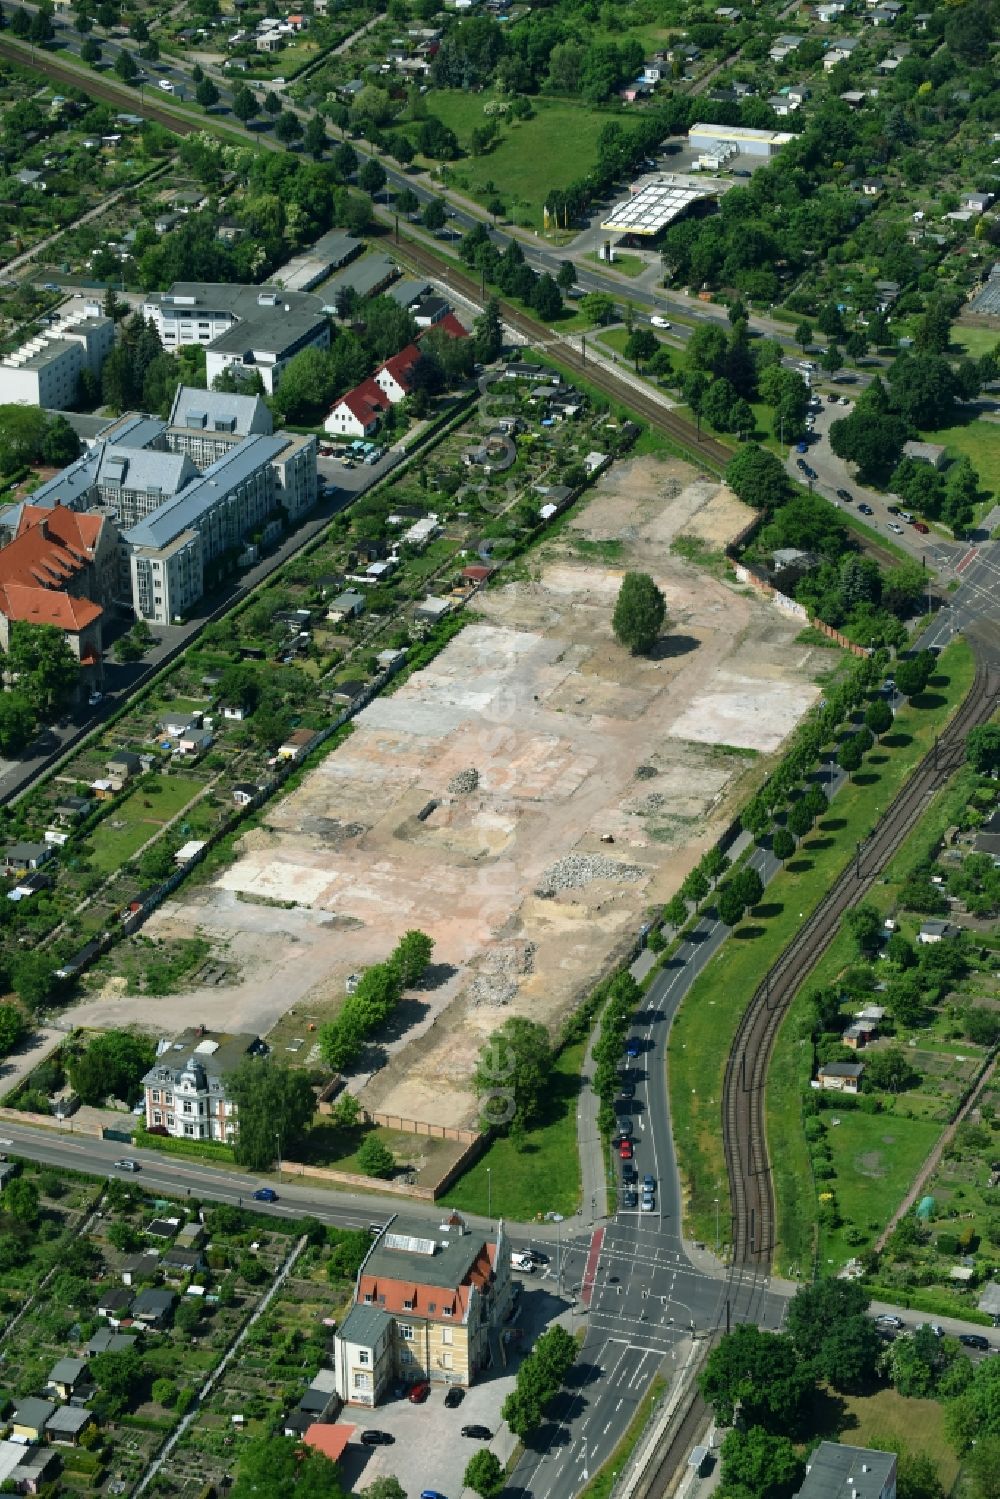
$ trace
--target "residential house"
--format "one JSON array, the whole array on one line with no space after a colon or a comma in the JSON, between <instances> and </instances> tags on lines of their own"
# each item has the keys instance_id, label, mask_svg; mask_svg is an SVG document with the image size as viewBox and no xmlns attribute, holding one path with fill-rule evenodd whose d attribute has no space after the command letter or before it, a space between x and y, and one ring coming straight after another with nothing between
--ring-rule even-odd
<instances>
[{"instance_id":1,"label":"residential house","mask_svg":"<svg viewBox=\"0 0 1000 1499\"><path fill-rule=\"evenodd\" d=\"M303 1435L304 1444L320 1452L331 1462L335 1463L339 1461L356 1429L354 1425L338 1423L313 1423L307 1427Z\"/></svg>"},{"instance_id":2,"label":"residential house","mask_svg":"<svg viewBox=\"0 0 1000 1499\"><path fill-rule=\"evenodd\" d=\"M389 1229L375 1241L359 1271L353 1308L334 1337L334 1361L337 1392L345 1402L372 1407L391 1379L469 1386L490 1361L499 1358L499 1337L510 1306L510 1246L502 1220L493 1239L471 1231L459 1214L452 1212L435 1230L420 1220L394 1219Z\"/></svg>"},{"instance_id":3,"label":"residential house","mask_svg":"<svg viewBox=\"0 0 1000 1499\"><path fill-rule=\"evenodd\" d=\"M131 1292L126 1289L114 1287L103 1292L98 1301L96 1310L99 1316L105 1318L114 1326L126 1316L130 1310L133 1297Z\"/></svg>"},{"instance_id":4,"label":"residential house","mask_svg":"<svg viewBox=\"0 0 1000 1499\"><path fill-rule=\"evenodd\" d=\"M837 1091L856 1095L860 1090L861 1079L864 1071L864 1063L830 1062L819 1067L817 1075L819 1089L827 1091Z\"/></svg>"},{"instance_id":5,"label":"residential house","mask_svg":"<svg viewBox=\"0 0 1000 1499\"><path fill-rule=\"evenodd\" d=\"M247 782L234 783L231 794L234 804L241 807L247 806L257 794L258 788L255 784Z\"/></svg>"},{"instance_id":6,"label":"residential house","mask_svg":"<svg viewBox=\"0 0 1000 1499\"><path fill-rule=\"evenodd\" d=\"M334 598L329 605L327 617L330 622L336 623L359 617L365 608L365 600L363 595L354 591L346 591Z\"/></svg>"},{"instance_id":7,"label":"residential house","mask_svg":"<svg viewBox=\"0 0 1000 1499\"><path fill-rule=\"evenodd\" d=\"M726 6L720 6L715 8L714 15L719 20L731 24L735 24L742 20L742 11L737 8Z\"/></svg>"},{"instance_id":8,"label":"residential house","mask_svg":"<svg viewBox=\"0 0 1000 1499\"><path fill-rule=\"evenodd\" d=\"M168 714L159 721L159 731L173 738L179 738L189 731L195 730L201 727L203 722L203 715L198 712L196 713Z\"/></svg>"},{"instance_id":9,"label":"residential house","mask_svg":"<svg viewBox=\"0 0 1000 1499\"><path fill-rule=\"evenodd\" d=\"M119 1273L124 1285L133 1287L144 1280L154 1277L157 1273L160 1255L158 1250L148 1249L128 1256L123 1261L119 1268ZM129 1300L129 1312L131 1312L134 1296Z\"/></svg>"},{"instance_id":10,"label":"residential house","mask_svg":"<svg viewBox=\"0 0 1000 1499\"><path fill-rule=\"evenodd\" d=\"M336 434L364 438L372 436L378 428L379 421L390 403L384 393L373 379L368 379L342 396L331 409L324 422L325 431Z\"/></svg>"},{"instance_id":11,"label":"residential house","mask_svg":"<svg viewBox=\"0 0 1000 1499\"><path fill-rule=\"evenodd\" d=\"M862 180L861 189L864 196L871 197L879 197L885 190L885 181L880 177L875 177L871 178L866 178Z\"/></svg>"},{"instance_id":12,"label":"residential house","mask_svg":"<svg viewBox=\"0 0 1000 1499\"><path fill-rule=\"evenodd\" d=\"M71 823L89 814L93 807L92 801L89 797L81 796L65 796L53 807L53 816L62 823Z\"/></svg>"},{"instance_id":13,"label":"residential house","mask_svg":"<svg viewBox=\"0 0 1000 1499\"><path fill-rule=\"evenodd\" d=\"M214 741L214 736L210 730L203 728L189 730L179 738L178 749L183 755L195 758L205 753L211 746Z\"/></svg>"},{"instance_id":14,"label":"residential house","mask_svg":"<svg viewBox=\"0 0 1000 1499\"><path fill-rule=\"evenodd\" d=\"M841 18L850 8L850 0L822 0L816 9L817 20L825 24L829 24Z\"/></svg>"},{"instance_id":15,"label":"residential house","mask_svg":"<svg viewBox=\"0 0 1000 1499\"><path fill-rule=\"evenodd\" d=\"M87 1387L93 1382L85 1360L71 1357L65 1357L57 1361L50 1372L47 1383L62 1401L68 1401L83 1388Z\"/></svg>"},{"instance_id":16,"label":"residential house","mask_svg":"<svg viewBox=\"0 0 1000 1499\"><path fill-rule=\"evenodd\" d=\"M132 1307L132 1317L146 1326L159 1329L167 1325L177 1299L176 1293L156 1287L143 1289L135 1298Z\"/></svg>"},{"instance_id":17,"label":"residential house","mask_svg":"<svg viewBox=\"0 0 1000 1499\"><path fill-rule=\"evenodd\" d=\"M851 61L861 44L859 38L845 37L831 43L824 57L823 66L826 72L832 71L838 64Z\"/></svg>"},{"instance_id":18,"label":"residential house","mask_svg":"<svg viewBox=\"0 0 1000 1499\"><path fill-rule=\"evenodd\" d=\"M23 1458L6 1476L6 1481L15 1493L32 1495L39 1494L53 1482L60 1465L59 1455L50 1447L35 1447L27 1450Z\"/></svg>"},{"instance_id":19,"label":"residential house","mask_svg":"<svg viewBox=\"0 0 1000 1499\"><path fill-rule=\"evenodd\" d=\"M984 824L980 827L975 836L974 847L976 852L989 854L994 860L1000 859L1000 811L994 811Z\"/></svg>"},{"instance_id":20,"label":"residential house","mask_svg":"<svg viewBox=\"0 0 1000 1499\"><path fill-rule=\"evenodd\" d=\"M990 206L993 201L993 193L965 193L962 199L962 208L969 212L980 214L984 213Z\"/></svg>"},{"instance_id":21,"label":"residential house","mask_svg":"<svg viewBox=\"0 0 1000 1499\"><path fill-rule=\"evenodd\" d=\"M873 26L877 27L894 25L904 7L895 0L885 0L885 3L881 4L872 10L868 19Z\"/></svg>"},{"instance_id":22,"label":"residential house","mask_svg":"<svg viewBox=\"0 0 1000 1499\"><path fill-rule=\"evenodd\" d=\"M27 1397L17 1403L11 1420L11 1436L13 1440L25 1443L39 1443L43 1441L45 1425L56 1409L56 1405L53 1401L36 1397Z\"/></svg>"},{"instance_id":23,"label":"residential house","mask_svg":"<svg viewBox=\"0 0 1000 1499\"><path fill-rule=\"evenodd\" d=\"M142 770L142 763L139 756L133 752L123 749L119 749L113 753L105 763L105 770L110 781L120 783L115 789L119 789L130 779L140 774Z\"/></svg>"},{"instance_id":24,"label":"residential house","mask_svg":"<svg viewBox=\"0 0 1000 1499\"><path fill-rule=\"evenodd\" d=\"M947 462L947 451L944 445L914 440L905 442L903 449L903 456L914 460L927 463L937 470L944 468Z\"/></svg>"},{"instance_id":25,"label":"residential house","mask_svg":"<svg viewBox=\"0 0 1000 1499\"><path fill-rule=\"evenodd\" d=\"M339 1409L339 1401L335 1371L331 1369L321 1369L312 1380L297 1405L297 1414L308 1416L312 1422L322 1422L329 1419L331 1412L336 1413L335 1408Z\"/></svg>"},{"instance_id":26,"label":"residential house","mask_svg":"<svg viewBox=\"0 0 1000 1499\"><path fill-rule=\"evenodd\" d=\"M824 1440L812 1451L806 1462L806 1476L794 1499L896 1499L897 1475L897 1458L895 1453L857 1447L849 1444Z\"/></svg>"},{"instance_id":27,"label":"residential house","mask_svg":"<svg viewBox=\"0 0 1000 1499\"><path fill-rule=\"evenodd\" d=\"M771 46L769 55L772 60L776 62L782 61L788 56L792 55L802 44L803 36L795 34L781 34L775 38Z\"/></svg>"},{"instance_id":28,"label":"residential house","mask_svg":"<svg viewBox=\"0 0 1000 1499\"><path fill-rule=\"evenodd\" d=\"M88 1342L85 1350L88 1357L107 1352L121 1352L135 1345L138 1340L137 1335L117 1332L110 1328L102 1328L97 1331Z\"/></svg>"},{"instance_id":29,"label":"residential house","mask_svg":"<svg viewBox=\"0 0 1000 1499\"><path fill-rule=\"evenodd\" d=\"M843 1046L856 1051L862 1048L878 1035L878 1027L874 1022L860 1019L851 1023L844 1031L841 1038Z\"/></svg>"},{"instance_id":30,"label":"residential house","mask_svg":"<svg viewBox=\"0 0 1000 1499\"><path fill-rule=\"evenodd\" d=\"M28 870L36 870L53 855L53 846L44 842L19 842L8 846L3 855L3 872L9 875Z\"/></svg>"},{"instance_id":31,"label":"residential house","mask_svg":"<svg viewBox=\"0 0 1000 1499\"><path fill-rule=\"evenodd\" d=\"M926 921L921 927L916 940L923 945L935 945L945 941L951 941L956 939L958 935L958 928L950 922L944 921Z\"/></svg>"},{"instance_id":32,"label":"residential house","mask_svg":"<svg viewBox=\"0 0 1000 1499\"><path fill-rule=\"evenodd\" d=\"M236 1131L236 1105L228 1095L226 1079L248 1057L266 1056L270 1048L253 1033L209 1033L202 1026L184 1032L174 1040L161 1040L154 1064L142 1079L147 1127L163 1127L171 1137L230 1142Z\"/></svg>"},{"instance_id":33,"label":"residential house","mask_svg":"<svg viewBox=\"0 0 1000 1499\"><path fill-rule=\"evenodd\" d=\"M928 25L932 18L932 13L919 13L913 18L916 31L923 33L927 31Z\"/></svg>"},{"instance_id":34,"label":"residential house","mask_svg":"<svg viewBox=\"0 0 1000 1499\"><path fill-rule=\"evenodd\" d=\"M169 1282L181 1281L205 1269L205 1259L200 1251L172 1248L163 1255L161 1263L165 1278Z\"/></svg>"},{"instance_id":35,"label":"residential house","mask_svg":"<svg viewBox=\"0 0 1000 1499\"><path fill-rule=\"evenodd\" d=\"M316 741L317 735L316 731L305 728L296 730L279 746L277 754L279 759L284 760L300 761L306 757Z\"/></svg>"},{"instance_id":36,"label":"residential house","mask_svg":"<svg viewBox=\"0 0 1000 1499\"><path fill-rule=\"evenodd\" d=\"M448 613L451 607L451 600L435 596L427 596L414 607L414 618L421 622L431 624L436 623Z\"/></svg>"},{"instance_id":37,"label":"residential house","mask_svg":"<svg viewBox=\"0 0 1000 1499\"><path fill-rule=\"evenodd\" d=\"M77 1446L83 1437L95 1424L94 1413L84 1405L69 1404L58 1407L46 1423L45 1434L50 1442L60 1445Z\"/></svg>"}]
</instances>

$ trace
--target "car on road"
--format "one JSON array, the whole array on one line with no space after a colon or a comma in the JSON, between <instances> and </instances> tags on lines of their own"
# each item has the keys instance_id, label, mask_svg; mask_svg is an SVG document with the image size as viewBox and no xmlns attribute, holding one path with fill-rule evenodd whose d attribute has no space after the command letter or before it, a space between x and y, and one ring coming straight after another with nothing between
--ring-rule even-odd
<instances>
[{"instance_id":1,"label":"car on road","mask_svg":"<svg viewBox=\"0 0 1000 1499\"><path fill-rule=\"evenodd\" d=\"M893 533L901 535L903 534L903 527L898 524L898 523L890 521L887 527Z\"/></svg>"},{"instance_id":2,"label":"car on road","mask_svg":"<svg viewBox=\"0 0 1000 1499\"><path fill-rule=\"evenodd\" d=\"M278 1201L278 1194L272 1187L263 1187L253 1192L252 1196L253 1200L269 1203L273 1203Z\"/></svg>"},{"instance_id":3,"label":"car on road","mask_svg":"<svg viewBox=\"0 0 1000 1499\"><path fill-rule=\"evenodd\" d=\"M930 529L928 525L921 521L913 521L913 529L920 534L925 535L929 534Z\"/></svg>"},{"instance_id":4,"label":"car on road","mask_svg":"<svg viewBox=\"0 0 1000 1499\"><path fill-rule=\"evenodd\" d=\"M419 1381L410 1388L408 1395L408 1400L414 1404L420 1404L426 1401L430 1392L430 1386L428 1382L424 1381Z\"/></svg>"},{"instance_id":5,"label":"car on road","mask_svg":"<svg viewBox=\"0 0 1000 1499\"><path fill-rule=\"evenodd\" d=\"M811 481L816 480L818 476L817 471L810 466L806 464L804 471L806 478Z\"/></svg>"},{"instance_id":6,"label":"car on road","mask_svg":"<svg viewBox=\"0 0 1000 1499\"><path fill-rule=\"evenodd\" d=\"M668 329L672 326L668 320L660 315L653 315L650 319L651 325L656 328L663 329Z\"/></svg>"},{"instance_id":7,"label":"car on road","mask_svg":"<svg viewBox=\"0 0 1000 1499\"><path fill-rule=\"evenodd\" d=\"M617 1130L618 1136L622 1139L631 1139L634 1134L634 1120L630 1117L626 1116L618 1120L617 1125Z\"/></svg>"},{"instance_id":8,"label":"car on road","mask_svg":"<svg viewBox=\"0 0 1000 1499\"><path fill-rule=\"evenodd\" d=\"M630 1187L624 1187L622 1195L622 1203L624 1208L629 1209L635 1209L638 1205L639 1200L638 1195L634 1188Z\"/></svg>"},{"instance_id":9,"label":"car on road","mask_svg":"<svg viewBox=\"0 0 1000 1499\"><path fill-rule=\"evenodd\" d=\"M801 454L804 454L808 449L808 444L804 440L798 442L796 445L796 451Z\"/></svg>"},{"instance_id":10,"label":"car on road","mask_svg":"<svg viewBox=\"0 0 1000 1499\"><path fill-rule=\"evenodd\" d=\"M991 1346L987 1338L981 1334L959 1333L959 1341L963 1346L976 1349L982 1351L988 1352Z\"/></svg>"},{"instance_id":11,"label":"car on road","mask_svg":"<svg viewBox=\"0 0 1000 1499\"><path fill-rule=\"evenodd\" d=\"M630 1185L635 1185L638 1181L638 1173L634 1164L629 1163L622 1166L622 1178L623 1182Z\"/></svg>"},{"instance_id":12,"label":"car on road","mask_svg":"<svg viewBox=\"0 0 1000 1499\"><path fill-rule=\"evenodd\" d=\"M431 1489L426 1489L421 1492L420 1499L447 1499L447 1497L438 1491Z\"/></svg>"},{"instance_id":13,"label":"car on road","mask_svg":"<svg viewBox=\"0 0 1000 1499\"><path fill-rule=\"evenodd\" d=\"M632 1099L635 1095L635 1084L629 1081L622 1081L619 1086L619 1096L623 1099Z\"/></svg>"},{"instance_id":14,"label":"car on road","mask_svg":"<svg viewBox=\"0 0 1000 1499\"><path fill-rule=\"evenodd\" d=\"M655 1199L652 1193L644 1193L641 1200L640 1209L643 1212L655 1212Z\"/></svg>"},{"instance_id":15,"label":"car on road","mask_svg":"<svg viewBox=\"0 0 1000 1499\"><path fill-rule=\"evenodd\" d=\"M837 498L846 503L853 503L853 494L845 488L838 488L836 492Z\"/></svg>"},{"instance_id":16,"label":"car on road","mask_svg":"<svg viewBox=\"0 0 1000 1499\"><path fill-rule=\"evenodd\" d=\"M492 1440L492 1432L488 1427L478 1424L468 1424L461 1427L461 1434L465 1437L486 1441Z\"/></svg>"},{"instance_id":17,"label":"car on road","mask_svg":"<svg viewBox=\"0 0 1000 1499\"><path fill-rule=\"evenodd\" d=\"M852 404L849 398L845 396L841 396L839 399L839 403L841 406L848 407Z\"/></svg>"},{"instance_id":18,"label":"car on road","mask_svg":"<svg viewBox=\"0 0 1000 1499\"><path fill-rule=\"evenodd\" d=\"M459 1386L451 1386L447 1391L444 1400L445 1407L450 1409L455 1408L461 1404L464 1399L465 1392L463 1388ZM521 1290L518 1284L518 1292Z\"/></svg>"},{"instance_id":19,"label":"car on road","mask_svg":"<svg viewBox=\"0 0 1000 1499\"><path fill-rule=\"evenodd\" d=\"M872 507L866 503L862 502L857 505L859 512L867 516L872 516L874 512Z\"/></svg>"},{"instance_id":20,"label":"car on road","mask_svg":"<svg viewBox=\"0 0 1000 1499\"><path fill-rule=\"evenodd\" d=\"M115 1169L130 1172L137 1172L141 1170L140 1163L133 1159L129 1158L121 1158L114 1162Z\"/></svg>"},{"instance_id":21,"label":"car on road","mask_svg":"<svg viewBox=\"0 0 1000 1499\"><path fill-rule=\"evenodd\" d=\"M901 519L908 524L914 524L915 518L913 514L905 510L900 509L899 514Z\"/></svg>"},{"instance_id":22,"label":"car on road","mask_svg":"<svg viewBox=\"0 0 1000 1499\"><path fill-rule=\"evenodd\" d=\"M88 703L90 707L97 707L103 700L103 693L98 690L93 690L88 697Z\"/></svg>"},{"instance_id":23,"label":"car on road","mask_svg":"<svg viewBox=\"0 0 1000 1499\"><path fill-rule=\"evenodd\" d=\"M899 516L901 512L899 507L894 505L887 505L887 514L894 516Z\"/></svg>"},{"instance_id":24,"label":"car on road","mask_svg":"<svg viewBox=\"0 0 1000 1499\"><path fill-rule=\"evenodd\" d=\"M529 1252L514 1250L511 1255L511 1265L512 1269L528 1274L533 1273L535 1268L534 1260Z\"/></svg>"},{"instance_id":25,"label":"car on road","mask_svg":"<svg viewBox=\"0 0 1000 1499\"><path fill-rule=\"evenodd\" d=\"M876 1325L893 1328L898 1331L904 1328L905 1324L901 1318L894 1314L886 1313L877 1315L875 1319Z\"/></svg>"},{"instance_id":26,"label":"car on road","mask_svg":"<svg viewBox=\"0 0 1000 1499\"><path fill-rule=\"evenodd\" d=\"M544 1266L550 1264L550 1257L544 1253L534 1249L530 1249L526 1251L536 1266Z\"/></svg>"},{"instance_id":27,"label":"car on road","mask_svg":"<svg viewBox=\"0 0 1000 1499\"><path fill-rule=\"evenodd\" d=\"M750 178L752 174L748 169L733 169L732 174L734 177L745 178Z\"/></svg>"},{"instance_id":28,"label":"car on road","mask_svg":"<svg viewBox=\"0 0 1000 1499\"><path fill-rule=\"evenodd\" d=\"M919 1323L915 1330L919 1332L925 1329L930 1330L936 1338L944 1338L944 1328L939 1324L935 1324Z\"/></svg>"},{"instance_id":29,"label":"car on road","mask_svg":"<svg viewBox=\"0 0 1000 1499\"><path fill-rule=\"evenodd\" d=\"M651 1174L647 1173L643 1175L643 1192L651 1192L655 1191L656 1185L656 1180Z\"/></svg>"},{"instance_id":30,"label":"car on road","mask_svg":"<svg viewBox=\"0 0 1000 1499\"><path fill-rule=\"evenodd\" d=\"M621 1160L626 1161L632 1160L634 1152L631 1140L627 1139L623 1139L620 1143L619 1148L619 1155Z\"/></svg>"},{"instance_id":31,"label":"car on road","mask_svg":"<svg viewBox=\"0 0 1000 1499\"><path fill-rule=\"evenodd\" d=\"M834 393L828 393L826 398L828 403L832 404L836 404L838 401L838 396Z\"/></svg>"},{"instance_id":32,"label":"car on road","mask_svg":"<svg viewBox=\"0 0 1000 1499\"><path fill-rule=\"evenodd\" d=\"M629 1058L638 1058L641 1050L641 1043L638 1038L632 1037L627 1040L625 1048L626 1054Z\"/></svg>"},{"instance_id":33,"label":"car on road","mask_svg":"<svg viewBox=\"0 0 1000 1499\"><path fill-rule=\"evenodd\" d=\"M359 1437L361 1444L368 1446L394 1445L395 1438L391 1433L377 1429L364 1429Z\"/></svg>"},{"instance_id":34,"label":"car on road","mask_svg":"<svg viewBox=\"0 0 1000 1499\"><path fill-rule=\"evenodd\" d=\"M806 472L809 466L804 459L800 458L796 460L796 466L802 473ZM805 449L806 445L802 444L803 449Z\"/></svg>"}]
</instances>

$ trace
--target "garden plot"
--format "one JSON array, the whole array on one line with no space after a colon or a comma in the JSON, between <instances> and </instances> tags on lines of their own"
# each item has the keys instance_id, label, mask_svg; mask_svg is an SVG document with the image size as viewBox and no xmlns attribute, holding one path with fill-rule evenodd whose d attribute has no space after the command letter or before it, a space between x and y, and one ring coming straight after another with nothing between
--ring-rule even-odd
<instances>
[{"instance_id":1,"label":"garden plot","mask_svg":"<svg viewBox=\"0 0 1000 1499\"><path fill-rule=\"evenodd\" d=\"M431 665L359 715L352 738L319 765L243 839L239 858L209 886L183 893L154 916L145 930L152 938L200 929L244 975L241 983L194 990L161 1003L175 1025L210 1012L232 1029L269 1026L293 1006L298 1024L334 1014L349 975L384 957L405 929L421 927L436 941L433 982L408 1002L406 1020L366 1063L354 1085L367 1105L444 1125L466 1123L474 1113L468 1079L481 1042L513 1011L556 1025L616 953L624 951L650 904L665 900L734 812L733 790L753 749L775 747L818 694L812 673L828 665L828 655L794 643L798 627L767 605L670 553L671 537L698 532L717 548L745 525L749 514L729 493L681 462L641 459L614 467L565 529L530 557L528 566L479 596L476 617ZM622 574L627 568L651 571L667 595L670 628L651 658L632 658L613 638L610 621ZM692 711L692 703L738 693L741 718ZM118 1023L128 1001L115 1000Z\"/></svg>"}]
</instances>

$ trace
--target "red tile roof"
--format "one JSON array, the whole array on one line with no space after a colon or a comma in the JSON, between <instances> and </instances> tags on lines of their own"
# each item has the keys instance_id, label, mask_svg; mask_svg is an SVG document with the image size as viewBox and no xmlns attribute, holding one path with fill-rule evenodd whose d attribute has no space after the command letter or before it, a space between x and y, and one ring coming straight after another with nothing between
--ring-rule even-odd
<instances>
[{"instance_id":1,"label":"red tile roof","mask_svg":"<svg viewBox=\"0 0 1000 1499\"><path fill-rule=\"evenodd\" d=\"M493 1278L496 1243L484 1243L460 1285L449 1287L371 1274L361 1276L357 1297L357 1302L375 1305L393 1314L411 1315L449 1324L464 1323L467 1318L472 1289L482 1292Z\"/></svg>"},{"instance_id":2,"label":"red tile roof","mask_svg":"<svg viewBox=\"0 0 1000 1499\"><path fill-rule=\"evenodd\" d=\"M0 610L8 620L39 624L50 624L69 633L78 633L98 620L104 614L101 607L84 598L75 598L64 591L51 588L35 587L13 582L0 585Z\"/></svg>"},{"instance_id":3,"label":"red tile roof","mask_svg":"<svg viewBox=\"0 0 1000 1499\"><path fill-rule=\"evenodd\" d=\"M345 394L334 403L333 410L345 404L352 415L365 424L378 417L386 410L388 402L384 392L378 387L373 378L369 378Z\"/></svg>"},{"instance_id":4,"label":"red tile roof","mask_svg":"<svg viewBox=\"0 0 1000 1499\"><path fill-rule=\"evenodd\" d=\"M390 375L408 393L412 387L412 374L422 357L421 353L415 343L411 343L382 364L375 373L375 378L384 371Z\"/></svg>"},{"instance_id":5,"label":"red tile roof","mask_svg":"<svg viewBox=\"0 0 1000 1499\"><path fill-rule=\"evenodd\" d=\"M322 1423L314 1423L305 1431L304 1444L320 1452L332 1462L337 1462L342 1455L356 1429L354 1425L339 1423L328 1424Z\"/></svg>"},{"instance_id":6,"label":"red tile roof","mask_svg":"<svg viewBox=\"0 0 1000 1499\"><path fill-rule=\"evenodd\" d=\"M449 311L443 317L424 332L441 331L455 338L469 338L468 332L455 315Z\"/></svg>"},{"instance_id":7,"label":"red tile roof","mask_svg":"<svg viewBox=\"0 0 1000 1499\"><path fill-rule=\"evenodd\" d=\"M16 537L0 553L0 584L20 583L30 587L59 588L75 577L92 563L103 520L101 516L79 515L60 506L49 509L25 505L20 518Z\"/></svg>"}]
</instances>

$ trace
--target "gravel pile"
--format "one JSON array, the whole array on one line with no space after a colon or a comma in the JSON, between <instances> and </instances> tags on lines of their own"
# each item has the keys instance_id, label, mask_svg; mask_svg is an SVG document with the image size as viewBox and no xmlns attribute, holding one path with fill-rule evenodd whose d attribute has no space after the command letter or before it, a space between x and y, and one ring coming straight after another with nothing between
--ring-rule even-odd
<instances>
[{"instance_id":1,"label":"gravel pile","mask_svg":"<svg viewBox=\"0 0 1000 1499\"><path fill-rule=\"evenodd\" d=\"M602 855L583 855L571 854L559 860L546 871L535 893L542 898L552 898L558 891L580 888L596 880L606 880L622 882L633 882L643 877L644 871L638 866L619 862Z\"/></svg>"},{"instance_id":2,"label":"gravel pile","mask_svg":"<svg viewBox=\"0 0 1000 1499\"><path fill-rule=\"evenodd\" d=\"M456 795L473 793L479 786L479 772L474 768L467 768L457 773L448 784L447 789L450 794Z\"/></svg>"},{"instance_id":3,"label":"gravel pile","mask_svg":"<svg viewBox=\"0 0 1000 1499\"><path fill-rule=\"evenodd\" d=\"M520 941L491 949L482 957L479 971L470 984L467 997L476 1006L502 1007L510 1003L517 995L519 986L517 980L533 971L535 947L531 942Z\"/></svg>"},{"instance_id":4,"label":"gravel pile","mask_svg":"<svg viewBox=\"0 0 1000 1499\"><path fill-rule=\"evenodd\" d=\"M658 773L656 769L651 765L643 764L636 769L635 778L643 781L652 779L656 777Z\"/></svg>"},{"instance_id":5,"label":"gravel pile","mask_svg":"<svg viewBox=\"0 0 1000 1499\"><path fill-rule=\"evenodd\" d=\"M636 810L640 815L646 815L659 810L667 804L668 798L664 793L652 792L643 798L641 802L637 805Z\"/></svg>"}]
</instances>

